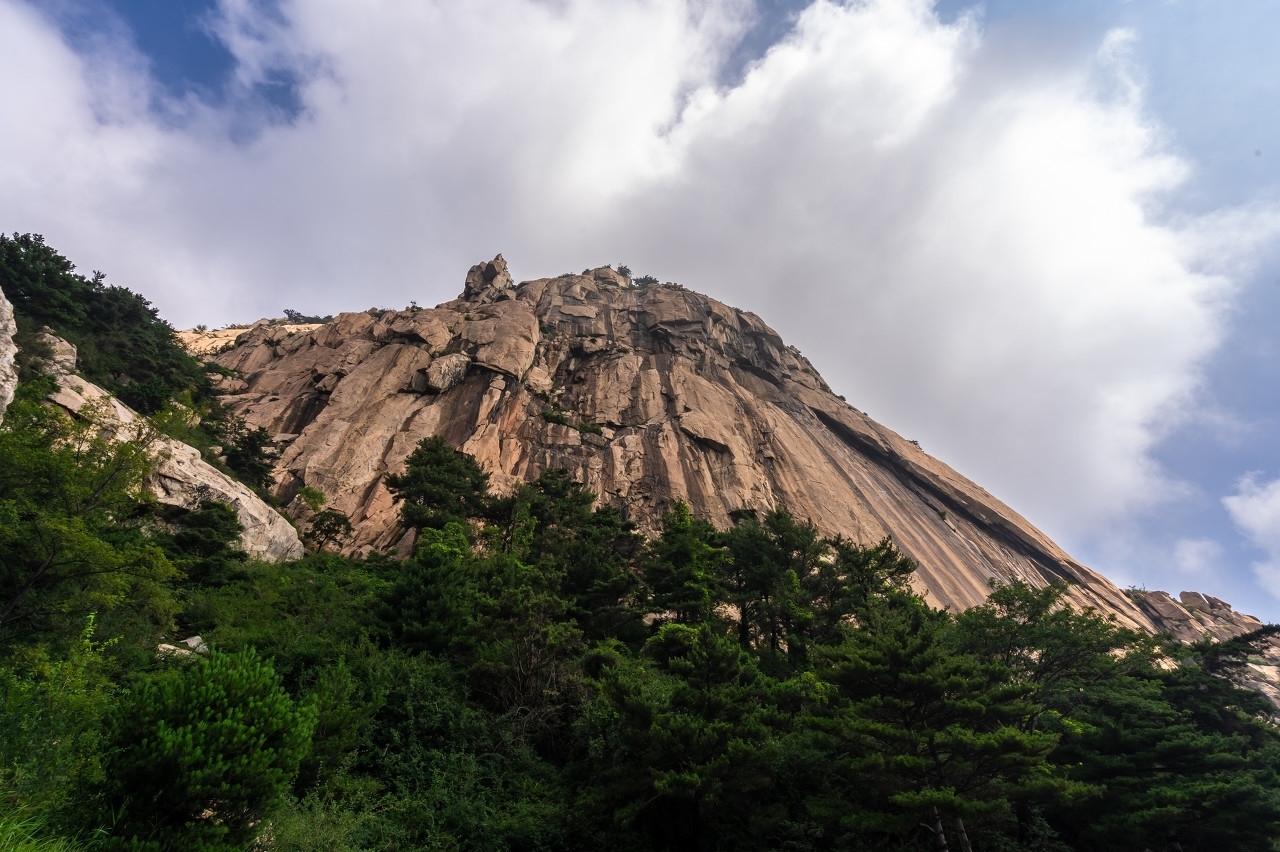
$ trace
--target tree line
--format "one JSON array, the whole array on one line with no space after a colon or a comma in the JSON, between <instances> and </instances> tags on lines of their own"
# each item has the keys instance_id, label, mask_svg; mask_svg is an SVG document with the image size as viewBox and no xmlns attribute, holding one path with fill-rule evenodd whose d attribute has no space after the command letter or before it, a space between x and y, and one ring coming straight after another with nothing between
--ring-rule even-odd
<instances>
[{"instance_id":1,"label":"tree line","mask_svg":"<svg viewBox=\"0 0 1280 852\"><path fill-rule=\"evenodd\" d=\"M780 510L718 530L675 501L651 540L561 471L549 471L505 496L494 495L479 465L438 438L424 439L389 485L416 540L411 559L345 558L322 549L342 528L311 537L317 551L291 563L256 563L236 547L241 527L231 507L209 501L187 512L158 507L140 487L151 465L145 443L173 423L165 406L130 442L109 441L91 410L74 420L42 404L51 380L27 373L0 427L0 847L27 850L664 850L1275 850L1280 821L1280 746L1273 706L1237 682L1273 627L1226 642L1185 645L1136 633L1065 602L1062 586L997 585L986 604L959 614L934 607L909 584L915 565L887 540L867 545L824 535Z\"/></svg>"},{"instance_id":2,"label":"tree line","mask_svg":"<svg viewBox=\"0 0 1280 852\"><path fill-rule=\"evenodd\" d=\"M3 623L3 807L8 819L37 818L45 835L104 849L555 849L706 850L804 849L1111 850L1272 849L1280 814L1280 745L1267 701L1232 682L1260 636L1186 646L1134 633L1095 613L1067 606L1060 586L998 585L986 605L958 614L932 607L909 586L914 565L888 541L862 547L777 511L719 531L675 502L652 541L559 470L496 498L475 461L433 437L420 443L403 473L388 480L417 539L412 559L354 559L319 552L287 565L255 563L236 550L236 516L217 503L160 524L131 486L140 458L122 444L76 467L48 457L72 451L66 440L32 440L48 413L21 399L0 430L0 455L59 477L60 498L35 501L51 482L26 475L2 481L4 566L49 558L47 551L24 552L31 540L59 544L58 582L32 584ZM156 656L158 639L199 633L212 651ZM102 487L107 469L134 471Z\"/></svg>"}]
</instances>

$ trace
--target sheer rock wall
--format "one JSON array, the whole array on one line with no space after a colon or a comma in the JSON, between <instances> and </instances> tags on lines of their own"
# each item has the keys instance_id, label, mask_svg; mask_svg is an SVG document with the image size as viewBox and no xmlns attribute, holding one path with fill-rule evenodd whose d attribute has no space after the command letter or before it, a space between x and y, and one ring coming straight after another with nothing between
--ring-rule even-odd
<instances>
[{"instance_id":1,"label":"sheer rock wall","mask_svg":"<svg viewBox=\"0 0 1280 852\"><path fill-rule=\"evenodd\" d=\"M476 457L499 491L560 466L650 533L673 500L685 500L698 515L723 528L737 515L782 508L830 533L872 544L887 535L921 565L916 582L934 603L962 609L984 601L990 580L1069 581L1072 602L1114 614L1125 624L1155 632L1156 617L1098 574L1082 566L1007 505L831 393L809 361L757 317L676 285L635 286L612 269L513 284L502 257L471 268L461 298L430 309L342 314L323 326L307 329L261 323L242 333L214 360L242 376L224 399L235 413L275 434L283 452L275 472L277 494L290 501L303 484L321 490L356 526L348 551L408 549L384 475L402 471L405 459L422 438L437 434Z\"/></svg>"}]
</instances>

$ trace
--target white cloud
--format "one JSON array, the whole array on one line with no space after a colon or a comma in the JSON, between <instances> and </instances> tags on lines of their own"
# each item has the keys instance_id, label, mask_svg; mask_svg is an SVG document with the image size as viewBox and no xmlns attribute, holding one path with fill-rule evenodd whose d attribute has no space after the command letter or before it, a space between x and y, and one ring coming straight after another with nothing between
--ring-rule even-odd
<instances>
[{"instance_id":1,"label":"white cloud","mask_svg":"<svg viewBox=\"0 0 1280 852\"><path fill-rule=\"evenodd\" d=\"M1173 556L1174 567L1180 574L1208 578L1216 574L1221 565L1223 554L1223 550L1220 544L1214 540L1205 538L1190 539L1184 538L1175 542Z\"/></svg>"},{"instance_id":2,"label":"white cloud","mask_svg":"<svg viewBox=\"0 0 1280 852\"><path fill-rule=\"evenodd\" d=\"M1267 482L1259 482L1257 473L1250 473L1239 480L1235 494L1223 498L1223 502L1235 524L1253 545L1267 554L1267 560L1253 563L1253 569L1260 584L1280 600L1280 478Z\"/></svg>"},{"instance_id":3,"label":"white cloud","mask_svg":"<svg viewBox=\"0 0 1280 852\"><path fill-rule=\"evenodd\" d=\"M1149 455L1155 441L1193 405L1200 366L1219 343L1233 286L1280 222L1273 207L1181 217L1167 204L1189 172L1143 106L1140 78L1124 66L1129 32L1100 37L1096 57L1082 64L1010 65L987 49L975 18L942 25L926 0L815 1L793 29L730 88L716 82L754 10L747 0L490 0L456 4L282 0L275 18L248 0L224 0L213 26L238 57L237 93L226 110L179 103L183 126L163 125L144 109L153 88L124 48L76 57L23 2L0 0L0 79L31 82L0 88L0 113L30 116L1 137L0 215L7 230L39 231L69 256L147 294L178 324L248 319L289 306L314 312L451 299L468 264L502 250L518 276L533 277L619 260L759 313L814 359L838 393L948 461L1070 545L1178 491ZM239 136L253 84L282 68L302 78L302 117ZM109 96L91 80L115 79Z\"/></svg>"}]
</instances>

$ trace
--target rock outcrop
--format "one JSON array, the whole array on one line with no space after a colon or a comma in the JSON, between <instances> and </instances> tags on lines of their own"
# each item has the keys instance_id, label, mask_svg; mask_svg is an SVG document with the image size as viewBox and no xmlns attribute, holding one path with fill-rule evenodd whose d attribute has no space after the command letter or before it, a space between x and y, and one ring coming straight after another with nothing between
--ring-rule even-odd
<instances>
[{"instance_id":1,"label":"rock outcrop","mask_svg":"<svg viewBox=\"0 0 1280 852\"><path fill-rule=\"evenodd\" d=\"M1152 616L1107 580L1078 563L1019 515L973 483L833 394L810 363L757 316L674 285L635 286L611 268L514 285L500 256L470 269L461 298L430 309L348 313L306 333L265 323L246 330L214 360L241 375L245 387L223 397L233 412L279 436L283 452L275 472L277 494L289 501L303 485L324 491L331 507L349 515L356 529L348 551L392 550L404 535L384 475L401 471L407 456L422 438L436 434L476 457L499 491L551 468L563 468L649 532L677 498L717 525L780 507L830 533L871 544L888 535L920 565L917 583L934 603L962 609L984 601L991 580L1069 581L1072 602L1116 615L1120 622L1154 632Z\"/></svg>"},{"instance_id":2,"label":"rock outcrop","mask_svg":"<svg viewBox=\"0 0 1280 852\"><path fill-rule=\"evenodd\" d=\"M75 346L44 331L53 354L44 365L58 383L58 388L48 398L74 416L96 416L105 429L113 429L117 440L136 440L142 442L155 460L155 465L145 485L162 505L193 509L206 500L224 501L235 510L243 528L239 547L255 558L271 561L294 559L305 553L294 526L246 487L205 462L195 448L166 436L150 433L139 414L96 385L72 373L76 357Z\"/></svg>"},{"instance_id":3,"label":"rock outcrop","mask_svg":"<svg viewBox=\"0 0 1280 852\"><path fill-rule=\"evenodd\" d=\"M1169 633L1185 643L1207 638L1222 640L1257 630L1263 626L1262 622L1253 616L1235 612L1229 604L1215 597L1192 591L1182 591L1176 601L1169 593L1161 591L1130 590L1129 596L1149 618L1158 631Z\"/></svg>"},{"instance_id":4,"label":"rock outcrop","mask_svg":"<svg viewBox=\"0 0 1280 852\"><path fill-rule=\"evenodd\" d=\"M16 323L11 303L7 299L2 291L0 291L0 421L9 403L13 400L17 384L17 376L16 361L17 347L14 341L17 330Z\"/></svg>"}]
</instances>

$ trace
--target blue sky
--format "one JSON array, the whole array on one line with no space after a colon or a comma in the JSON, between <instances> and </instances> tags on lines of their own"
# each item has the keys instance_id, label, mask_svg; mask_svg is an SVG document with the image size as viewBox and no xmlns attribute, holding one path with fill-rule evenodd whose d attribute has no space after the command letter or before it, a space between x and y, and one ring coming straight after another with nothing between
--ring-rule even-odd
<instances>
[{"instance_id":1,"label":"blue sky","mask_svg":"<svg viewBox=\"0 0 1280 852\"><path fill-rule=\"evenodd\" d=\"M467 265L502 250L521 279L617 261L756 311L810 356L837 391L1004 499L1083 560L1123 585L1207 591L1267 620L1280 621L1280 256L1280 3L1230 0L1028 2L719 0L480 0L467 4L376 4L356 10L334 0L0 0L0 111L23 118L0 143L0 228L40 232L76 262L146 294L178 325L243 321L291 307L317 312L445 301L457 294Z\"/></svg>"}]
</instances>

